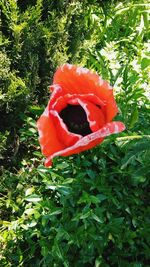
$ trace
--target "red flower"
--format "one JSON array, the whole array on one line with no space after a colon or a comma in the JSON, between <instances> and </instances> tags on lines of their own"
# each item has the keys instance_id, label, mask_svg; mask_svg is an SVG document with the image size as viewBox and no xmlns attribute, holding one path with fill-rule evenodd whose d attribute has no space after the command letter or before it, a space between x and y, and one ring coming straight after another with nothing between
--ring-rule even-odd
<instances>
[{"instance_id":1,"label":"red flower","mask_svg":"<svg viewBox=\"0 0 150 267\"><path fill-rule=\"evenodd\" d=\"M50 88L52 92L50 100L44 112L39 119L37 123L39 134L39 140L42 152L46 157L45 166L51 166L53 158L60 155L65 156L78 153L91 148L101 143L106 136L123 131L126 128L122 122L112 122L112 120L118 111L116 103L114 99L112 87L108 83L108 82L101 79L97 74L90 71L88 69L68 64L63 64L56 72L54 76L53 84Z\"/></svg>"}]
</instances>

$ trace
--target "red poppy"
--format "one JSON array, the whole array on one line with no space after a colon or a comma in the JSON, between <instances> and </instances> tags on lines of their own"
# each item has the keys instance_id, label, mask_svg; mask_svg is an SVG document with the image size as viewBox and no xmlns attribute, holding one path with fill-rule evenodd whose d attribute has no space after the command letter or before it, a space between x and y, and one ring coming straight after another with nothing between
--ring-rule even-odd
<instances>
[{"instance_id":1,"label":"red poppy","mask_svg":"<svg viewBox=\"0 0 150 267\"><path fill-rule=\"evenodd\" d=\"M52 92L50 100L44 112L39 119L37 123L39 134L39 140L42 152L46 157L45 166L50 166L52 163L52 159L57 156L66 156L80 152L91 148L101 143L106 136L123 131L126 128L122 122L112 122L112 120L117 113L118 109L114 97L112 88L107 81L102 80L98 75L85 68L75 66L69 64L65 64L56 71L54 77L53 84L50 88Z\"/></svg>"}]
</instances>

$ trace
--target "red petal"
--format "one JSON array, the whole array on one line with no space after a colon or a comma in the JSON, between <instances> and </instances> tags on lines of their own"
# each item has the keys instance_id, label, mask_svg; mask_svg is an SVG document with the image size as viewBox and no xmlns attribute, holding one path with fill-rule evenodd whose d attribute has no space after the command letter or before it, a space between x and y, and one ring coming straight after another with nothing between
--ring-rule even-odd
<instances>
[{"instance_id":1,"label":"red petal","mask_svg":"<svg viewBox=\"0 0 150 267\"><path fill-rule=\"evenodd\" d=\"M50 113L50 118L54 123L57 131L58 137L61 142L62 143L63 143L65 147L71 146L77 142L78 140L82 138L82 136L80 135L69 132L65 124L58 114L55 110L51 110Z\"/></svg>"},{"instance_id":2,"label":"red petal","mask_svg":"<svg viewBox=\"0 0 150 267\"><path fill-rule=\"evenodd\" d=\"M67 102L68 104L70 100L75 100L73 99L79 98L79 99L84 101L85 100L86 100L96 105L99 105L104 112L105 103L96 96L93 94L65 94L65 95L58 97L57 98L55 102L56 103L51 103L51 101L50 99L49 109L53 109L57 110L58 113L67 106Z\"/></svg>"},{"instance_id":3,"label":"red petal","mask_svg":"<svg viewBox=\"0 0 150 267\"><path fill-rule=\"evenodd\" d=\"M49 105L52 106L59 97L64 94L62 89L60 85L55 84L51 86L50 87L50 91L52 91L51 97L50 98Z\"/></svg>"},{"instance_id":4,"label":"red petal","mask_svg":"<svg viewBox=\"0 0 150 267\"><path fill-rule=\"evenodd\" d=\"M92 72L85 68L79 67L69 64L64 64L62 67L58 68L54 76L53 84L59 84L62 88L64 94L70 93L71 94L86 94L93 93L103 101L105 102L106 106L106 119L108 122L112 120L112 118L116 115L118 110L114 100L112 86L111 88L107 81L103 81L98 74Z\"/></svg>"},{"instance_id":5,"label":"red petal","mask_svg":"<svg viewBox=\"0 0 150 267\"><path fill-rule=\"evenodd\" d=\"M82 101L78 98L76 98L69 101L69 104L77 105L77 104L81 105L84 110L85 110L87 117L87 119L89 123L91 130L94 132L98 130L104 126L105 122L105 117L103 113L100 108L98 108L95 104L88 102L90 101L82 100Z\"/></svg>"},{"instance_id":6,"label":"red petal","mask_svg":"<svg viewBox=\"0 0 150 267\"><path fill-rule=\"evenodd\" d=\"M110 122L112 123L107 123L104 127L99 130L98 131L84 137L77 142L72 146L64 149L53 154L48 157L47 158L45 162L45 166L50 166L53 158L57 156L68 156L74 154L76 154L80 152L91 148L98 144L99 144L103 141L104 137L108 136L112 134L118 133L124 130L125 129L125 125L121 122Z\"/></svg>"},{"instance_id":7,"label":"red petal","mask_svg":"<svg viewBox=\"0 0 150 267\"><path fill-rule=\"evenodd\" d=\"M39 140L41 147L42 153L46 156L48 156L52 154L65 148L65 146L59 140L57 136L57 131L54 125L52 120L49 119L48 112L48 108L46 108L44 113L41 116L37 122L37 125L39 133Z\"/></svg>"},{"instance_id":8,"label":"red petal","mask_svg":"<svg viewBox=\"0 0 150 267\"><path fill-rule=\"evenodd\" d=\"M106 108L106 120L107 122L111 122L114 117L115 117L118 112L118 109L113 95L111 95L107 101Z\"/></svg>"}]
</instances>

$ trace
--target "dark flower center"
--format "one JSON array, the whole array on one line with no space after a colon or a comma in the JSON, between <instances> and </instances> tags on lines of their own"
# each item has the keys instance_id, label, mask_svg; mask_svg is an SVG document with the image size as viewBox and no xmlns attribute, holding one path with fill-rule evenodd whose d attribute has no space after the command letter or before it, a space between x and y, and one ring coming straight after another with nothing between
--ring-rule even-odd
<instances>
[{"instance_id":1,"label":"dark flower center","mask_svg":"<svg viewBox=\"0 0 150 267\"><path fill-rule=\"evenodd\" d=\"M90 130L89 122L88 122L86 113L83 108L79 105L72 105L68 104L67 107L62 110L59 114L60 116L63 120L67 127L69 131L75 133L75 134L79 134L83 136L85 136L91 133L92 133L91 128Z\"/></svg>"}]
</instances>

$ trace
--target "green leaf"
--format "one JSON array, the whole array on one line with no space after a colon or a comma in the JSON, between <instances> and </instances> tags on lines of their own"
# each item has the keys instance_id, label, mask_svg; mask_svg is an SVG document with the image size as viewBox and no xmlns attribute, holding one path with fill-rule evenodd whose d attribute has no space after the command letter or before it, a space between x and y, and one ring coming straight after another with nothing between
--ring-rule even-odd
<instances>
[{"instance_id":1,"label":"green leaf","mask_svg":"<svg viewBox=\"0 0 150 267\"><path fill-rule=\"evenodd\" d=\"M33 187L29 188L25 191L25 196L31 195L35 190L35 188Z\"/></svg>"},{"instance_id":2,"label":"green leaf","mask_svg":"<svg viewBox=\"0 0 150 267\"><path fill-rule=\"evenodd\" d=\"M42 197L39 197L39 196L35 194L32 194L26 197L25 198L26 201L31 202L38 202L42 200Z\"/></svg>"},{"instance_id":3,"label":"green leaf","mask_svg":"<svg viewBox=\"0 0 150 267\"><path fill-rule=\"evenodd\" d=\"M50 216L54 216L59 214L63 212L62 211L61 209L57 209L55 210L48 215Z\"/></svg>"},{"instance_id":4,"label":"green leaf","mask_svg":"<svg viewBox=\"0 0 150 267\"><path fill-rule=\"evenodd\" d=\"M97 214L92 213L92 218L96 221L100 223L103 223L104 222L101 218L96 215Z\"/></svg>"},{"instance_id":5,"label":"green leaf","mask_svg":"<svg viewBox=\"0 0 150 267\"><path fill-rule=\"evenodd\" d=\"M139 116L137 107L135 107L131 115L129 127L132 128L133 128L136 123L137 123Z\"/></svg>"},{"instance_id":6,"label":"green leaf","mask_svg":"<svg viewBox=\"0 0 150 267\"><path fill-rule=\"evenodd\" d=\"M150 58L144 57L146 58L143 58L141 62L141 66L142 70L143 70L149 66L150 66Z\"/></svg>"}]
</instances>

